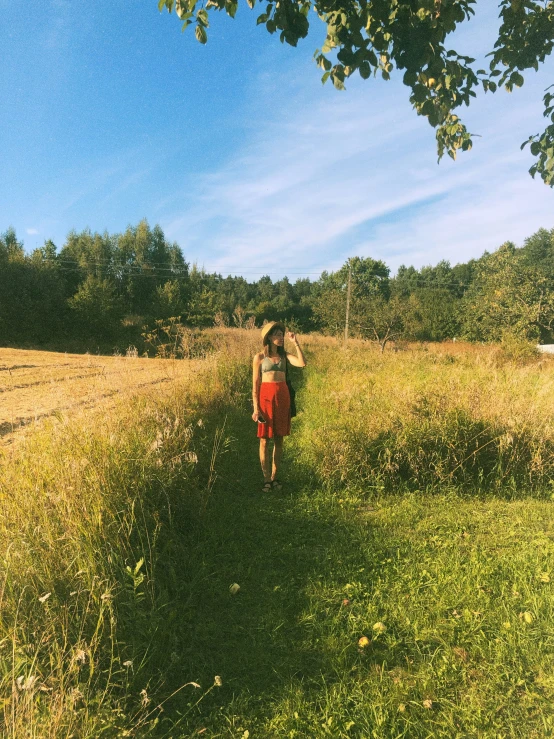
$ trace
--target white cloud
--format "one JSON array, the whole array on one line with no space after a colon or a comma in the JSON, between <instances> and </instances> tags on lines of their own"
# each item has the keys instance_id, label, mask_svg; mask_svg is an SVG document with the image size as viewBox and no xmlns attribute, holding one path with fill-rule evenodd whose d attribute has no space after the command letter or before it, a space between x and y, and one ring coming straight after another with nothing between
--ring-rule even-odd
<instances>
[{"instance_id":1,"label":"white cloud","mask_svg":"<svg viewBox=\"0 0 554 739\"><path fill-rule=\"evenodd\" d=\"M437 167L433 130L406 105L406 89L373 81L366 85L353 83L347 94L311 94L260 110L252 128L258 132L217 171L197 179L192 199L189 186L178 199L186 205L178 212L167 210L162 225L168 236L182 244L187 258L221 272L287 274L335 269L354 253L382 258L394 269L402 262L419 266L447 259L454 263L475 257L509 239L519 242L541 226L552 227L552 191L528 176L529 155L519 151L519 144L527 137L533 116L540 120L540 83L517 102L505 96L480 100L470 109L469 127L484 136L474 140L474 150L453 163L447 158Z\"/></svg>"},{"instance_id":2,"label":"white cloud","mask_svg":"<svg viewBox=\"0 0 554 739\"><path fill-rule=\"evenodd\" d=\"M26 232L28 235L37 235L39 234L39 230L35 228L28 228L27 227Z\"/></svg>"}]
</instances>

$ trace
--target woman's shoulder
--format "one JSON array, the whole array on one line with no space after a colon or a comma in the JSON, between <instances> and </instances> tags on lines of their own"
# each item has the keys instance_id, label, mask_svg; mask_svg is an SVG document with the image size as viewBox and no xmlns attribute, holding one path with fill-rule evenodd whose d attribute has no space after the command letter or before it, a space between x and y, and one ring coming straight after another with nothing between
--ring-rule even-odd
<instances>
[{"instance_id":1,"label":"woman's shoulder","mask_svg":"<svg viewBox=\"0 0 554 739\"><path fill-rule=\"evenodd\" d=\"M255 354L253 358L254 362L259 362L263 360L265 356L265 354L263 351Z\"/></svg>"}]
</instances>

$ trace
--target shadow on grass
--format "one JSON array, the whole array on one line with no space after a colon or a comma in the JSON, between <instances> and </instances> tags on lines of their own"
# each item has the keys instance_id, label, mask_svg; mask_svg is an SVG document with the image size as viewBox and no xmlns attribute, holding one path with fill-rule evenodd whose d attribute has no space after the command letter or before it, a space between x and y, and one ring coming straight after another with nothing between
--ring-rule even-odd
<instances>
[{"instance_id":1,"label":"shadow on grass","mask_svg":"<svg viewBox=\"0 0 554 739\"><path fill-rule=\"evenodd\" d=\"M293 441L288 440L288 458L284 464L285 490L263 495L255 428L247 409L227 409L226 432L234 439L232 447L220 460L218 480L201 522L183 534L184 545L178 567L182 585L171 616L172 627L166 653L157 656L164 668L167 689L193 680L207 690L218 674L224 684L210 693L187 717L188 730L204 725L213 730L220 722L219 709L230 713L237 698L243 708L247 703L258 720L271 711L271 703L293 684L301 684L303 691L321 691L322 676L328 685L341 676L334 676L336 651L323 644L312 627L314 618L323 619L327 614L313 613L310 593L358 568L360 564L357 528L347 522L310 482L309 472L290 464ZM190 687L166 705L170 722L201 696ZM382 562L388 556L389 544L376 536L373 542L375 558L366 550L361 558L366 566L364 577L374 577L367 567L368 561ZM341 596L337 595L329 605L331 614L341 611ZM345 659L355 662L358 656L354 640ZM228 588L236 582L241 590L233 596Z\"/></svg>"}]
</instances>

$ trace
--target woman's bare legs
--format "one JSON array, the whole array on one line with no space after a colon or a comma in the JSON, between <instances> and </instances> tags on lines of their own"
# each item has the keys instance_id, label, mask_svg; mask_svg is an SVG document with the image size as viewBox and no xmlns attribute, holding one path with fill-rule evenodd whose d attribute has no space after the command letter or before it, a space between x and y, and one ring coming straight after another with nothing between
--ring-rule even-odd
<instances>
[{"instance_id":1,"label":"woman's bare legs","mask_svg":"<svg viewBox=\"0 0 554 739\"><path fill-rule=\"evenodd\" d=\"M277 478L277 471L281 461L283 452L283 436L275 436L274 439L273 460L271 479L273 480Z\"/></svg>"},{"instance_id":2,"label":"woman's bare legs","mask_svg":"<svg viewBox=\"0 0 554 739\"><path fill-rule=\"evenodd\" d=\"M264 478L264 482L270 482L276 478L278 469L282 458L283 450L283 436L275 436L273 439L273 452L272 456L268 438L260 438L260 445L259 452L260 462Z\"/></svg>"},{"instance_id":3,"label":"woman's bare legs","mask_svg":"<svg viewBox=\"0 0 554 739\"><path fill-rule=\"evenodd\" d=\"M270 449L269 444L267 438L260 438L259 456L265 483L271 482L271 468Z\"/></svg>"}]
</instances>

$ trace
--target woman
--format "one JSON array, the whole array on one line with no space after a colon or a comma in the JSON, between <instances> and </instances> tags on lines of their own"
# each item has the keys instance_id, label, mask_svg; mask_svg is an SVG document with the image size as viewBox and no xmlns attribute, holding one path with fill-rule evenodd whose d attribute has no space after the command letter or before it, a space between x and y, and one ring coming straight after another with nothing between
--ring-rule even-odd
<instances>
[{"instance_id":1,"label":"woman","mask_svg":"<svg viewBox=\"0 0 554 739\"><path fill-rule=\"evenodd\" d=\"M257 435L260 439L260 461L264 478L263 492L281 488L281 484L277 477L278 468L282 457L283 437L290 434L291 421L289 392L286 382L286 365L287 361L293 366L302 368L306 366L306 361L295 334L287 331L282 323L273 321L266 324L262 329L263 351L255 355L253 361L253 420L258 422ZM296 346L296 355L288 354L284 350L285 332L287 337ZM270 458L269 439L273 439L273 458Z\"/></svg>"}]
</instances>

